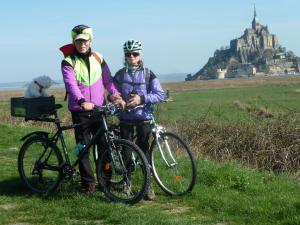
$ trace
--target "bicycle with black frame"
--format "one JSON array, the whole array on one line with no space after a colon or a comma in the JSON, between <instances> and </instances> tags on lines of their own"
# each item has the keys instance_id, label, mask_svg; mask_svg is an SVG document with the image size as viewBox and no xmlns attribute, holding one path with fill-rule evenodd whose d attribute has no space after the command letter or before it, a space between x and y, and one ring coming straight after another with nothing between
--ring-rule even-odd
<instances>
[{"instance_id":1,"label":"bicycle with black frame","mask_svg":"<svg viewBox=\"0 0 300 225\"><path fill-rule=\"evenodd\" d=\"M96 163L96 174L99 185L104 193L110 200L127 204L133 204L141 200L144 196L150 181L150 172L147 160L142 151L133 143L127 140L120 139L115 137L107 123L107 116L115 114L116 108L113 104L95 107L94 112L99 114L99 119L93 122L101 123L101 127L92 138L80 152L75 162L71 162L65 141L63 131L72 129L83 124L74 124L62 126L56 109L63 107L56 103L51 112L48 112L44 115L38 117L32 118L27 117L26 120L30 120L54 123L57 131L53 134L43 131L37 131L29 133L21 139L24 142L19 152L18 159L18 169L20 177L24 185L31 191L37 193L49 193L58 190L62 180L73 181L77 175L76 168L78 164L79 160L88 149L95 144L97 139L103 136L105 141L105 149L98 157ZM61 142L61 148L57 145ZM128 157L129 153L132 157Z\"/></svg>"},{"instance_id":2,"label":"bicycle with black frame","mask_svg":"<svg viewBox=\"0 0 300 225\"><path fill-rule=\"evenodd\" d=\"M169 131L164 127L157 124L153 111L154 104L146 104L137 106L133 109L127 109L128 112L143 107L145 107L150 116L150 120L141 122L150 123L152 131L152 141L150 141L150 169L151 173L159 187L168 195L180 196L191 192L195 186L197 174L196 163L192 152L188 144L177 134L171 131ZM118 126L114 125L111 129L118 138L120 135L120 131ZM133 138L133 143L136 139L136 133ZM96 152L97 147L94 145L94 152ZM136 125L135 123L130 125Z\"/></svg>"}]
</instances>

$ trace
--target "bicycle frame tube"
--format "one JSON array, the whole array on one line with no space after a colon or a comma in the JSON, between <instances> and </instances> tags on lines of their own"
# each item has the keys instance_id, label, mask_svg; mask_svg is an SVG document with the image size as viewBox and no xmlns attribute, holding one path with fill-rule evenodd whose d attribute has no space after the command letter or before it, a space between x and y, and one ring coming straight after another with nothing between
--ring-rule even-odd
<instances>
[{"instance_id":1,"label":"bicycle frame tube","mask_svg":"<svg viewBox=\"0 0 300 225\"><path fill-rule=\"evenodd\" d=\"M100 128L92 138L90 142L86 144L85 148L81 151L80 152L77 159L73 164L72 166L74 167L78 164L80 159L82 158L84 154L96 141L100 136L102 134L104 135L106 143L108 143L109 142L107 133L108 131L108 129L106 121L105 115L101 114L101 120L98 122L100 122L102 126Z\"/></svg>"},{"instance_id":2,"label":"bicycle frame tube","mask_svg":"<svg viewBox=\"0 0 300 225\"><path fill-rule=\"evenodd\" d=\"M75 126L73 125L65 127L62 127L58 118L57 112L55 112L55 117L56 119L55 123L57 128L57 132L53 135L52 139L53 139L55 143L58 141L58 137L59 138L61 143L65 159L67 164L70 165L70 159L68 155L67 148L64 140L64 136L62 131L65 130L71 129Z\"/></svg>"}]
</instances>

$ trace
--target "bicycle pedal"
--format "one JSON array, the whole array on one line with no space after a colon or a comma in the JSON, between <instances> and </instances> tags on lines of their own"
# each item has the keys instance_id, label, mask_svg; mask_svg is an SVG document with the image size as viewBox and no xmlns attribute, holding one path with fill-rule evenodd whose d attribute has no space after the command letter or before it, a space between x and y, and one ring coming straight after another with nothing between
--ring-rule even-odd
<instances>
[{"instance_id":1,"label":"bicycle pedal","mask_svg":"<svg viewBox=\"0 0 300 225\"><path fill-rule=\"evenodd\" d=\"M71 180L75 179L75 178L77 175L77 170L76 172L75 168L71 167L72 166L65 165L63 169L64 178L67 180Z\"/></svg>"}]
</instances>

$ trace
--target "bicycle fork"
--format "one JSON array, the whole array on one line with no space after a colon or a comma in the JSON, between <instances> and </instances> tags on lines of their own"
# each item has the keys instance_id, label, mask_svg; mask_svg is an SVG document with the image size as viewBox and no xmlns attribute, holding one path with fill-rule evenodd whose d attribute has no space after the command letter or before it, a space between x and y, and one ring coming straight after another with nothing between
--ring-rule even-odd
<instances>
[{"instance_id":1,"label":"bicycle fork","mask_svg":"<svg viewBox=\"0 0 300 225\"><path fill-rule=\"evenodd\" d=\"M173 155L167 139L167 137L162 136L160 131L156 133L156 139L155 137L156 143L157 145L161 156L165 163L166 163L167 167L172 167L176 165L177 165L177 163ZM163 143L164 141L165 146L167 150L168 151L164 151L162 148L160 140L162 140ZM169 157L169 162L165 155L165 153L167 153Z\"/></svg>"}]
</instances>

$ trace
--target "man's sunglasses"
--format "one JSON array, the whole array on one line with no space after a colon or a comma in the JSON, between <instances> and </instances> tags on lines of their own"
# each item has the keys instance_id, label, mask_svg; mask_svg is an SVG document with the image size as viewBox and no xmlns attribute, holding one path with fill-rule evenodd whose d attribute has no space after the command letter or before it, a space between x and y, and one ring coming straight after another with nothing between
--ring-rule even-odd
<instances>
[{"instance_id":1,"label":"man's sunglasses","mask_svg":"<svg viewBox=\"0 0 300 225\"><path fill-rule=\"evenodd\" d=\"M137 52L129 52L125 53L125 55L126 57L130 57L131 55L135 57L139 56L140 54Z\"/></svg>"}]
</instances>

